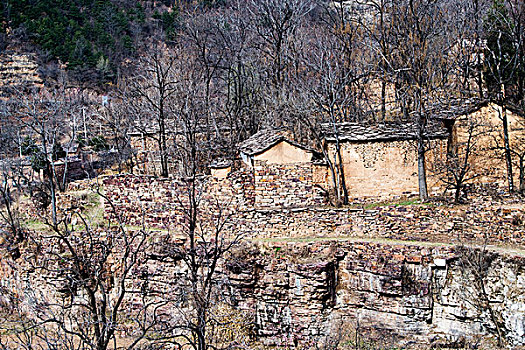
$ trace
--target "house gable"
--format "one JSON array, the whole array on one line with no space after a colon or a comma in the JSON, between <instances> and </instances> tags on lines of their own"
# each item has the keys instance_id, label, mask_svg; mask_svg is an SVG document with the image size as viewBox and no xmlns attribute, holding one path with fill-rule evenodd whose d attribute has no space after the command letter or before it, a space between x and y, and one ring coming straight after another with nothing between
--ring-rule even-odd
<instances>
[{"instance_id":1,"label":"house gable","mask_svg":"<svg viewBox=\"0 0 525 350\"><path fill-rule=\"evenodd\" d=\"M294 145L285 140L283 140L274 145L274 146L259 154L255 155L253 159L256 161L265 161L269 164L280 164L299 163L303 163L310 162L312 158L312 153L304 149Z\"/></svg>"}]
</instances>

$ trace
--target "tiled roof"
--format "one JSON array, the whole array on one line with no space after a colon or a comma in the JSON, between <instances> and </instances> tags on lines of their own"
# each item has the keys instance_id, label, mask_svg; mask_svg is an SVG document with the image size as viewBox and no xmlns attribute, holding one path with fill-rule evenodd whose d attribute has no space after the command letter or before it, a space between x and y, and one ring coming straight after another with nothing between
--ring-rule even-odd
<instances>
[{"instance_id":1,"label":"tiled roof","mask_svg":"<svg viewBox=\"0 0 525 350\"><path fill-rule=\"evenodd\" d=\"M295 142L291 138L288 132L284 129L263 129L256 133L246 140L242 142L239 146L239 150L243 153L250 156L256 155L261 153L267 150L282 141L285 141L295 146L310 152L313 152L310 148Z\"/></svg>"},{"instance_id":2,"label":"tiled roof","mask_svg":"<svg viewBox=\"0 0 525 350\"><path fill-rule=\"evenodd\" d=\"M432 107L429 111L432 119L455 119L462 116L475 112L489 104L489 100L483 99L483 100L476 98L470 98L468 99L452 99L444 103L439 104Z\"/></svg>"},{"instance_id":3,"label":"tiled roof","mask_svg":"<svg viewBox=\"0 0 525 350\"><path fill-rule=\"evenodd\" d=\"M215 169L223 169L232 166L232 161L227 159L221 158L211 161L210 168Z\"/></svg>"},{"instance_id":4,"label":"tiled roof","mask_svg":"<svg viewBox=\"0 0 525 350\"><path fill-rule=\"evenodd\" d=\"M348 123L339 123L335 124L335 129L333 124L329 123L321 125L323 134L326 141L331 142L336 141L336 135L340 142L386 141L403 140L412 140L417 139L418 132L417 125L410 123L397 123L391 122L371 125L360 123L346 122ZM449 137L446 128L437 124L434 124L427 127L424 133L426 139L441 139Z\"/></svg>"}]
</instances>

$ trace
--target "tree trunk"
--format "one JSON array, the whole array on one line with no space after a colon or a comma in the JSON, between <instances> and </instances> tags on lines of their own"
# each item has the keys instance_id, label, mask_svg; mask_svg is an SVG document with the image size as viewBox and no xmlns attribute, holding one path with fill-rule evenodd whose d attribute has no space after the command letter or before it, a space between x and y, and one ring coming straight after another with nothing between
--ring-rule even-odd
<instances>
[{"instance_id":1,"label":"tree trunk","mask_svg":"<svg viewBox=\"0 0 525 350\"><path fill-rule=\"evenodd\" d=\"M346 205L349 203L349 199L348 192L346 185L345 177L344 168L339 140L337 140L336 147L338 162L340 180L340 184L343 195L343 204Z\"/></svg>"},{"instance_id":2,"label":"tree trunk","mask_svg":"<svg viewBox=\"0 0 525 350\"><path fill-rule=\"evenodd\" d=\"M341 200L340 199L338 182L336 172L334 166L329 157L329 153L325 154L325 158L327 162L332 176L333 188L334 189L337 201ZM331 199L330 200L331 204L334 204Z\"/></svg>"},{"instance_id":3,"label":"tree trunk","mask_svg":"<svg viewBox=\"0 0 525 350\"><path fill-rule=\"evenodd\" d=\"M423 202L428 199L428 194L426 178L425 154L424 141L421 136L418 142L418 174L419 194L420 200Z\"/></svg>"},{"instance_id":4,"label":"tree trunk","mask_svg":"<svg viewBox=\"0 0 525 350\"><path fill-rule=\"evenodd\" d=\"M476 66L477 74L477 83L479 91L478 92L480 100L483 99L483 79L481 63L482 61L482 54L480 51L481 43L480 36L481 28L480 30L479 0L475 0L476 25L476 45L475 49L477 54L477 63L476 61L477 67Z\"/></svg>"},{"instance_id":5,"label":"tree trunk","mask_svg":"<svg viewBox=\"0 0 525 350\"><path fill-rule=\"evenodd\" d=\"M502 109L502 115L503 131L504 141L505 157L507 169L507 175L508 187L510 193L514 192L513 176L512 163L509 135L508 126L507 114L505 106L503 104Z\"/></svg>"},{"instance_id":6,"label":"tree trunk","mask_svg":"<svg viewBox=\"0 0 525 350\"><path fill-rule=\"evenodd\" d=\"M524 170L525 164L523 164L523 158L525 158L525 154L521 154L523 155L520 155L520 193L524 193L525 191L525 168Z\"/></svg>"},{"instance_id":7,"label":"tree trunk","mask_svg":"<svg viewBox=\"0 0 525 350\"><path fill-rule=\"evenodd\" d=\"M47 174L48 180L48 184L50 193L51 201L51 205L52 223L55 227L58 221L57 210L57 205L55 177L55 170L52 156L48 160L47 144L44 140L44 146L46 161L47 162L45 171L44 178Z\"/></svg>"},{"instance_id":8,"label":"tree trunk","mask_svg":"<svg viewBox=\"0 0 525 350\"><path fill-rule=\"evenodd\" d=\"M456 204L460 202L461 188L463 187L456 185L454 201L455 204L456 202Z\"/></svg>"},{"instance_id":9,"label":"tree trunk","mask_svg":"<svg viewBox=\"0 0 525 350\"><path fill-rule=\"evenodd\" d=\"M206 341L206 310L201 306L198 307L199 309L197 313L198 315L197 329L198 327L197 336L197 342L198 340L197 346L197 350L206 350L207 346Z\"/></svg>"},{"instance_id":10,"label":"tree trunk","mask_svg":"<svg viewBox=\"0 0 525 350\"><path fill-rule=\"evenodd\" d=\"M386 118L386 84L385 80L386 80L385 74L383 74L383 79L381 89L381 114L382 122L384 122Z\"/></svg>"},{"instance_id":11,"label":"tree trunk","mask_svg":"<svg viewBox=\"0 0 525 350\"><path fill-rule=\"evenodd\" d=\"M168 169L166 149L167 148L166 143L166 138L164 124L163 122L161 125L160 131L159 146L160 155L161 169L161 177L168 177Z\"/></svg>"}]
</instances>

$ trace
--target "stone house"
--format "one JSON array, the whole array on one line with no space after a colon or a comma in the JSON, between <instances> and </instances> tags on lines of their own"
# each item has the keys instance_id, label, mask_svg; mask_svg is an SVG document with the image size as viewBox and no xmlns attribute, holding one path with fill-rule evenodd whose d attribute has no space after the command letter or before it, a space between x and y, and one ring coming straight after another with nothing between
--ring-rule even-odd
<instances>
[{"instance_id":1,"label":"stone house","mask_svg":"<svg viewBox=\"0 0 525 350\"><path fill-rule=\"evenodd\" d=\"M317 152L310 148L294 141L286 131L270 129L260 131L239 145L241 159L245 167L253 172L255 208L301 207L321 205L325 203L323 184L323 179L318 177L322 172L323 166L317 164L316 159L320 158Z\"/></svg>"},{"instance_id":2,"label":"stone house","mask_svg":"<svg viewBox=\"0 0 525 350\"><path fill-rule=\"evenodd\" d=\"M323 147L333 162L336 152L336 143L340 144L346 185L351 200L374 199L392 199L418 194L417 145L417 130L415 126L407 123L387 122L373 125L358 123L339 123L335 125L322 124ZM245 166L253 171L255 190L255 202L258 207L279 206L308 206L326 202L326 196L332 188L331 172L320 152L294 141L290 134L282 130L262 130L240 145L240 155ZM446 162L447 156L451 154L461 155L467 136L469 122L476 121L479 129L476 133L475 148L469 158L470 182L504 186L507 172L504 158L502 128L502 107L492 103L474 100L448 109L442 108L424 133L428 150L426 154L427 182L430 193L441 194L445 190ZM525 183L525 118L514 111L506 110L514 168L515 187Z\"/></svg>"},{"instance_id":3,"label":"stone house","mask_svg":"<svg viewBox=\"0 0 525 350\"><path fill-rule=\"evenodd\" d=\"M335 128L329 124L322 125L325 144L325 148L330 157L334 158L336 153L336 142L340 143L345 182L351 199L373 198L394 198L418 193L417 146L417 129L413 124L389 122L375 125L367 125L359 123L338 123ZM449 132L439 124L428 126L424 136L426 140L428 150L426 156L428 174L427 177L428 189L440 190L440 179L432 175L435 158L446 154ZM327 186L330 172L326 169Z\"/></svg>"},{"instance_id":4,"label":"stone house","mask_svg":"<svg viewBox=\"0 0 525 350\"><path fill-rule=\"evenodd\" d=\"M473 150L469 156L470 172L476 175L474 182L482 184L498 184L502 185L507 183L507 171L504 152L503 131L503 124L502 120L504 112L500 105L485 100L471 105L462 114L458 113L452 116L442 115L442 119L446 125L450 125L449 151L464 156L462 148L468 140L469 132L469 125L473 127L474 143ZM520 176L525 171L523 163L525 156L525 117L515 110L507 109L505 112L507 120L511 156L514 170L513 175L515 186L519 186Z\"/></svg>"}]
</instances>

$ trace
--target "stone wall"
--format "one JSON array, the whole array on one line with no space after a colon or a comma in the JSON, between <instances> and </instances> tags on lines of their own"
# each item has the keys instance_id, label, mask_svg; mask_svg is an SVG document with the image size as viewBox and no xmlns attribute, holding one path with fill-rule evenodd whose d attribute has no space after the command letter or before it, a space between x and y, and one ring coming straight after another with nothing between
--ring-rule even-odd
<instances>
[{"instance_id":1,"label":"stone wall","mask_svg":"<svg viewBox=\"0 0 525 350\"><path fill-rule=\"evenodd\" d=\"M283 208L306 207L317 206L326 204L326 200L323 195L324 191L319 187L314 184L314 170L312 162L279 164L256 160L254 165L255 185L255 208Z\"/></svg>"},{"instance_id":2,"label":"stone wall","mask_svg":"<svg viewBox=\"0 0 525 350\"><path fill-rule=\"evenodd\" d=\"M225 209L239 213L243 218L245 213L258 209L266 210L280 208L299 208L319 206L327 203L322 189L314 185L312 166L307 164L301 165L288 165L272 164L255 170L255 177L248 171L231 172L226 178L218 178L210 176L204 176L199 179L197 186L200 199L199 206L203 213L210 213ZM187 196L185 192L187 184L182 181L173 179L165 179L149 176L120 175L104 177L102 181L106 195L113 205L106 204L105 208L108 215L114 210L119 213L122 220L128 225L139 226L144 223L149 227L163 228L172 230L180 228L182 211L186 205Z\"/></svg>"},{"instance_id":3,"label":"stone wall","mask_svg":"<svg viewBox=\"0 0 525 350\"><path fill-rule=\"evenodd\" d=\"M256 191L249 173L231 173L229 177L222 179L205 178L200 205L204 221L208 220L220 209L235 214L231 219L237 225L236 232L241 232L245 238L252 239L335 237L340 238L371 237L392 239L458 243L487 241L493 244L501 244L519 247L525 243L525 218L523 214L523 205L516 199L493 201L491 196L474 195L468 207L429 204L400 206L393 204L380 203L368 209L358 208L329 208L317 207L278 209L261 209L256 207ZM104 190L124 223L133 226L140 226L144 223L148 228L159 228L171 230L175 234L179 234L183 227L184 184L170 179L160 179L152 177L130 176L112 176L103 178ZM106 203L106 214L110 214L112 208Z\"/></svg>"},{"instance_id":4,"label":"stone wall","mask_svg":"<svg viewBox=\"0 0 525 350\"><path fill-rule=\"evenodd\" d=\"M525 244L525 229L522 205L511 202L497 205L487 199L476 199L470 208L426 205L408 205L404 206L390 205L379 206L373 209L345 208L341 209L327 208L314 208L281 210L255 210L244 212L239 219L246 237L267 239L282 238L374 238L434 242L444 242L456 244L476 243L480 244L486 241L492 244L519 248Z\"/></svg>"},{"instance_id":5,"label":"stone wall","mask_svg":"<svg viewBox=\"0 0 525 350\"><path fill-rule=\"evenodd\" d=\"M177 234L184 229L185 217L184 211L188 209L188 199L187 192L189 183L180 180L166 179L150 176L119 175L104 177L102 181L105 195L111 204L105 202L105 213L108 218L117 213L120 221L127 225L136 226L144 225L148 228L158 228L170 230ZM198 204L203 220L208 221L221 210L227 212L236 211L248 207L253 207L254 197L253 178L246 172L236 172L224 179L218 179L211 177L202 177L197 180L196 191Z\"/></svg>"},{"instance_id":6,"label":"stone wall","mask_svg":"<svg viewBox=\"0 0 525 350\"><path fill-rule=\"evenodd\" d=\"M371 209L351 208L336 209L328 208L255 209L255 187L248 182L249 174L244 174L247 178L208 179L207 188L213 189L216 198L235 198L235 233L241 233L249 248L239 248L221 267L220 272L234 303L238 309L252 315L258 340L270 346L308 346L322 342L333 336L353 337L357 331L362 339L384 342L386 346L466 346L480 342L494 342L496 332L488 310L477 307L478 292L472 279L474 275L463 264L456 245L482 243L521 247L525 244L525 229L523 218L523 204L513 199L495 201L482 196L474 198L469 206L425 205L379 205ZM126 214L128 223L145 221L156 227L168 227L173 238L182 227L177 199L182 187L174 181L143 177L122 176L105 178L105 192L116 202L118 210ZM511 255L508 249L495 246L486 251L491 258L484 278L492 310L501 322L506 343L525 346L525 258ZM153 280L174 279L168 271L181 271L179 267L151 267ZM313 241L309 243L299 243L304 239Z\"/></svg>"}]
</instances>

